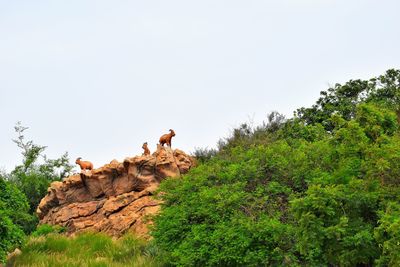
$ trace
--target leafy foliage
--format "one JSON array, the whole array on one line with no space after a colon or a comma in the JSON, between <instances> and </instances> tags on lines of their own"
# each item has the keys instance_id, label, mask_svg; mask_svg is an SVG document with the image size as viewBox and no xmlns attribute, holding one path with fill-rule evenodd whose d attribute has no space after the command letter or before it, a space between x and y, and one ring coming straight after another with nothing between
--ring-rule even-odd
<instances>
[{"instance_id":1,"label":"leafy foliage","mask_svg":"<svg viewBox=\"0 0 400 267\"><path fill-rule=\"evenodd\" d=\"M106 236L89 233L70 239L56 233L63 230L45 225L40 226L22 249L23 253L12 262L21 265L117 266L136 265L157 266L166 265L189 266L400 266L400 245L400 70L388 70L384 75L368 80L353 80L321 92L321 97L311 108L298 108L294 118L288 119L276 112L271 113L262 125L255 127L246 122L233 130L231 135L219 141L217 149L197 149L194 153L200 164L181 179L167 179L162 182L158 195L163 201L162 212L156 216L152 232L154 240L147 244L128 236L115 242ZM3 175L9 180L0 180L0 260L17 245L23 244L24 232L31 232L29 212L33 212L51 181L60 180L71 171L67 154L53 161L43 156L42 163L38 163L46 148L25 140L24 132L27 128L17 124L18 137L14 142L22 149L23 161L12 173Z\"/></svg>"},{"instance_id":2,"label":"leafy foliage","mask_svg":"<svg viewBox=\"0 0 400 267\"><path fill-rule=\"evenodd\" d=\"M379 215L380 217L379 222L379 226L375 230L374 234L376 239L379 244L379 246L382 250L382 255L377 262L377 266L396 266L400 265L400 256L399 252L400 240L400 205L398 201L388 203L385 211L380 211Z\"/></svg>"},{"instance_id":3,"label":"leafy foliage","mask_svg":"<svg viewBox=\"0 0 400 267\"><path fill-rule=\"evenodd\" d=\"M192 155L198 162L203 163L209 160L217 154L217 150L216 149L200 148L195 148L195 150L192 154Z\"/></svg>"},{"instance_id":4,"label":"leafy foliage","mask_svg":"<svg viewBox=\"0 0 400 267\"><path fill-rule=\"evenodd\" d=\"M310 108L300 108L293 119L286 120L279 116L258 127L243 124L232 132L231 136L219 142L218 150L212 152L202 151L200 165L180 180L174 179L163 181L159 196L164 202L161 213L156 217L152 233L158 246L166 253L167 260L174 265L217 266L370 266L375 264L382 266L395 266L399 264L399 250L400 136L398 119L400 72L396 70L388 70L385 75L367 81L357 80L340 85L321 93L321 98Z\"/></svg>"},{"instance_id":5,"label":"leafy foliage","mask_svg":"<svg viewBox=\"0 0 400 267\"><path fill-rule=\"evenodd\" d=\"M21 165L16 166L9 176L9 180L13 182L28 198L31 213L34 213L40 201L44 196L50 183L61 179L69 175L74 166L69 163L68 153L66 153L57 159L48 159L43 153L46 148L47 147L34 144L33 141L25 141L24 133L28 128L23 126L18 122L14 129L18 135L17 139L13 140L22 151L23 161ZM43 160L43 164L39 162L41 156Z\"/></svg>"},{"instance_id":6,"label":"leafy foliage","mask_svg":"<svg viewBox=\"0 0 400 267\"><path fill-rule=\"evenodd\" d=\"M332 130L334 126L330 120L332 115L336 114L347 120L353 119L356 113L356 108L358 104L371 102L378 103L397 112L397 115L400 120L400 93L399 89L400 83L400 70L389 69L384 75L368 80L351 80L343 85L337 84L326 91L321 91L321 96L316 103L310 108L301 108L296 110L295 115L308 124L313 124L320 123L328 130Z\"/></svg>"},{"instance_id":7,"label":"leafy foliage","mask_svg":"<svg viewBox=\"0 0 400 267\"><path fill-rule=\"evenodd\" d=\"M22 164L17 166L11 173L2 172L0 175L0 262L4 261L5 255L17 246L21 245L25 238L25 234L28 234L35 230L38 220L35 214L36 207L47 192L50 182L61 179L70 173L73 167L69 163L68 154L66 153L57 159L48 159L43 153L46 147L34 144L33 141L25 141L24 132L27 128L18 123L14 128L18 135L17 139L13 140L22 151L23 159ZM43 163L39 162L41 156L43 159Z\"/></svg>"},{"instance_id":8,"label":"leafy foliage","mask_svg":"<svg viewBox=\"0 0 400 267\"><path fill-rule=\"evenodd\" d=\"M0 177L0 262L3 262L7 253L22 243L25 236L23 230L29 228L32 223L35 224L35 218L28 213L29 207L25 195L22 193L12 184Z\"/></svg>"},{"instance_id":9,"label":"leafy foliage","mask_svg":"<svg viewBox=\"0 0 400 267\"><path fill-rule=\"evenodd\" d=\"M22 244L23 241L25 236L23 232L17 225L13 224L12 220L5 214L4 210L1 209L0 212L0 263L4 261L6 257L7 253L16 247Z\"/></svg>"},{"instance_id":10,"label":"leafy foliage","mask_svg":"<svg viewBox=\"0 0 400 267\"><path fill-rule=\"evenodd\" d=\"M0 208L12 221L12 222L25 231L29 231L36 223L36 217L32 216L29 212L29 205L26 196L13 184L7 181L0 177L0 204L1 202Z\"/></svg>"},{"instance_id":11,"label":"leafy foliage","mask_svg":"<svg viewBox=\"0 0 400 267\"><path fill-rule=\"evenodd\" d=\"M45 236L51 233L61 233L65 232L66 228L61 226L55 225L55 226L47 224L42 224L38 226L35 231L31 233L31 236L34 237Z\"/></svg>"},{"instance_id":12,"label":"leafy foliage","mask_svg":"<svg viewBox=\"0 0 400 267\"><path fill-rule=\"evenodd\" d=\"M317 185L310 186L304 197L293 200L292 205L292 209L297 220L297 235L298 247L301 254L305 255L307 262L313 265L325 265L354 266L358 264L369 265L379 254L379 249L375 240L372 234L377 217L375 213L377 209L379 196L376 186L367 184L362 180L353 179L348 184L330 185L325 186Z\"/></svg>"}]
</instances>

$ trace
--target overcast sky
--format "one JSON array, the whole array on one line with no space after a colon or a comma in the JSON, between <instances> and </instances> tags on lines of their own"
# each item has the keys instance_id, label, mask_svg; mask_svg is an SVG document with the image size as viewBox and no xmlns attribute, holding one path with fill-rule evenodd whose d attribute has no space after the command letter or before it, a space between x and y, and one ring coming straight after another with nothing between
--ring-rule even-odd
<instances>
[{"instance_id":1,"label":"overcast sky","mask_svg":"<svg viewBox=\"0 0 400 267\"><path fill-rule=\"evenodd\" d=\"M11 139L15 137L13 126L18 121L29 128L25 136L38 144L48 146L46 153L52 159L68 151L73 162L78 156L91 161L98 167L114 159L122 160L126 157L142 153L141 144L147 140L152 152L160 136L172 128L177 132L172 146L190 152L196 147L212 147L234 127L248 120L260 123L269 112L276 110L290 117L296 108L312 105L321 92L336 82L343 83L350 79L368 78L382 74L387 68L400 68L400 1L370 0L326 0L224 1L212 0L190 1L186 0L134 1L69 0L65 1L0 0L0 168L8 171L21 162L20 152Z\"/></svg>"}]
</instances>

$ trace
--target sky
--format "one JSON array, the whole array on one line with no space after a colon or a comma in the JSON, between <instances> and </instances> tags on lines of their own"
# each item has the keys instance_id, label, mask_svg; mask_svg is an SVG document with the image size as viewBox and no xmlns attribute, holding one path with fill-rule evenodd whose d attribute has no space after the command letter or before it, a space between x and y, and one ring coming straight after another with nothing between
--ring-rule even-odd
<instances>
[{"instance_id":1,"label":"sky","mask_svg":"<svg viewBox=\"0 0 400 267\"><path fill-rule=\"evenodd\" d=\"M16 137L14 126L18 120L28 128L24 137L46 147L45 154L50 158L56 158L68 151L72 164L77 157L92 161L96 168L115 159L120 160L142 153L142 142L148 142L150 150L154 151L159 138L171 128L176 132L172 146L192 153L196 147L215 147L218 140L227 136L233 128L243 122L261 123L270 111L278 111L290 118L296 108L310 105L316 101L321 91L336 83L343 83L351 79L367 79L383 74L388 68L400 68L400 2L395 0L274 0L223 1L215 0L189 1L162 0L138 1L73 0L65 1L0 0L0 169L10 171L23 160L19 149L11 140Z\"/></svg>"}]
</instances>

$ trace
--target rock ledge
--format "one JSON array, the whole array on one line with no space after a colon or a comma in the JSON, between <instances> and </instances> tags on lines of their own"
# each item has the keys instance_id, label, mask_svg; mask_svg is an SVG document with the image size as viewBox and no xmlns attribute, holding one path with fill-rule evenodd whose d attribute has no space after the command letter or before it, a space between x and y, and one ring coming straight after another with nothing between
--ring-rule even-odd
<instances>
[{"instance_id":1,"label":"rock ledge","mask_svg":"<svg viewBox=\"0 0 400 267\"><path fill-rule=\"evenodd\" d=\"M126 231L131 231L139 236L146 237L148 232L147 226L153 223L148 216L159 212L160 202L152 197L153 192L157 189L160 181L168 177L178 177L182 174L187 173L194 164L194 160L181 150L158 146L157 151L150 155L127 158L121 163L114 160L100 168L73 175L60 182L53 182L48 189L48 193L41 201L37 209L41 224L61 225L67 228L67 233L71 234L82 231L89 230L106 233L116 237L123 235Z\"/></svg>"}]
</instances>

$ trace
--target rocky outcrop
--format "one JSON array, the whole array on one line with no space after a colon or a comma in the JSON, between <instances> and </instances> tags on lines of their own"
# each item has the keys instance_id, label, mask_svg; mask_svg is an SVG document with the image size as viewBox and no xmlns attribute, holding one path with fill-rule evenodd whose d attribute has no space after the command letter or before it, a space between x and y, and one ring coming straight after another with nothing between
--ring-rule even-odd
<instances>
[{"instance_id":1,"label":"rocky outcrop","mask_svg":"<svg viewBox=\"0 0 400 267\"><path fill-rule=\"evenodd\" d=\"M194 164L193 159L181 150L158 146L157 151L151 155L126 158L122 163L114 160L100 168L89 171L84 171L79 174L72 175L61 182L53 182L50 186L47 194L40 202L37 211L41 223L65 226L70 234L86 230L90 230L107 233L113 236L120 236L129 230L140 236L147 236L147 225L152 224L150 216L158 212L160 202L152 197L153 192L157 189L160 181L168 177L177 177L189 171Z\"/></svg>"}]
</instances>

